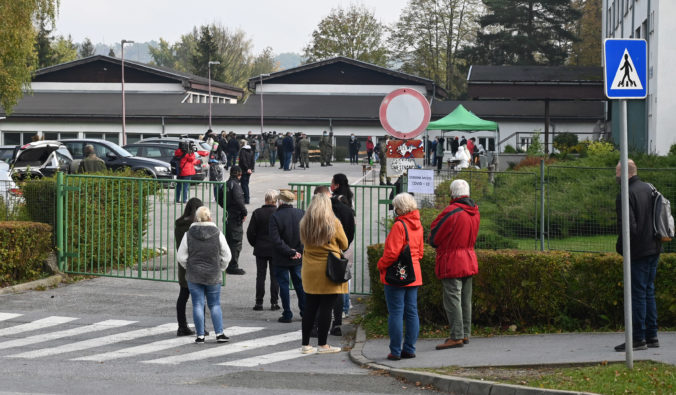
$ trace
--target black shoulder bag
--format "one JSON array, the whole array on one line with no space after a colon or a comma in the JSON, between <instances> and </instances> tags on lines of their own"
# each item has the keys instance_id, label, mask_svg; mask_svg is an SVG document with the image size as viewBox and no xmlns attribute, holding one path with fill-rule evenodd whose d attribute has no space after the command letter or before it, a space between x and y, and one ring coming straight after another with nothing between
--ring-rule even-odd
<instances>
[{"instance_id":1,"label":"black shoulder bag","mask_svg":"<svg viewBox=\"0 0 676 395\"><path fill-rule=\"evenodd\" d=\"M351 264L347 258L346 259L341 252L338 258L333 252L329 251L327 257L326 276L332 281L339 284L344 283L351 279Z\"/></svg>"},{"instance_id":2,"label":"black shoulder bag","mask_svg":"<svg viewBox=\"0 0 676 395\"><path fill-rule=\"evenodd\" d=\"M413 283L416 279L409 244L409 237L406 225L403 221L397 221L403 224L406 235L406 243L400 253L397 261L396 261L386 269L385 280L389 285L402 287Z\"/></svg>"}]
</instances>

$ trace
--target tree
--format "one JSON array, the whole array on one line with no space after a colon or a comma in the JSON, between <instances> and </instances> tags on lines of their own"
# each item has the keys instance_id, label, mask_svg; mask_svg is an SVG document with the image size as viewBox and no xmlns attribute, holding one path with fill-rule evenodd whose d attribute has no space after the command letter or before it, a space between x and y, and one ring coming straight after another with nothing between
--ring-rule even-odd
<instances>
[{"instance_id":1,"label":"tree","mask_svg":"<svg viewBox=\"0 0 676 395\"><path fill-rule=\"evenodd\" d=\"M108 56L113 57L115 57L116 56L113 48L111 47L109 50Z\"/></svg>"},{"instance_id":2,"label":"tree","mask_svg":"<svg viewBox=\"0 0 676 395\"><path fill-rule=\"evenodd\" d=\"M263 73L269 73L277 70L278 66L274 59L271 49L267 48L257 57L252 54L253 44L243 31L239 30L232 32L218 23L205 26L195 27L190 33L182 35L180 40L172 45L161 38L158 46L150 49L151 55L155 64L206 77L208 76L208 61L219 61L220 65L212 65L211 70L212 79L226 82L236 86L244 86L250 77Z\"/></svg>"},{"instance_id":3,"label":"tree","mask_svg":"<svg viewBox=\"0 0 676 395\"><path fill-rule=\"evenodd\" d=\"M34 45L37 58L37 62L36 66L38 69L50 66L51 64L53 55L52 50L52 44L54 37L50 35L54 27L53 22L48 14L42 11L39 11L36 20L37 36L36 34Z\"/></svg>"},{"instance_id":4,"label":"tree","mask_svg":"<svg viewBox=\"0 0 676 395\"><path fill-rule=\"evenodd\" d=\"M575 25L576 33L580 40L572 44L572 52L570 58L570 63L574 65L583 66L601 66L602 40L601 36L602 32L602 0L576 0L576 7L583 15Z\"/></svg>"},{"instance_id":5,"label":"tree","mask_svg":"<svg viewBox=\"0 0 676 395\"><path fill-rule=\"evenodd\" d=\"M80 58L84 58L95 55L95 51L94 46L89 38L85 38L85 39L81 45L80 43L79 53L78 53Z\"/></svg>"},{"instance_id":6,"label":"tree","mask_svg":"<svg viewBox=\"0 0 676 395\"><path fill-rule=\"evenodd\" d=\"M31 73L35 70L37 58L34 45L37 32L32 22L37 19L39 15L44 15L46 22L53 23L57 12L57 0L41 0L21 1L1 0L0 5L0 15L2 15L2 22L0 24L0 73L0 104L6 115L10 114L14 106L23 94L22 89L30 89Z\"/></svg>"},{"instance_id":7,"label":"tree","mask_svg":"<svg viewBox=\"0 0 676 395\"><path fill-rule=\"evenodd\" d=\"M305 63L318 61L337 56L343 56L378 65L387 66L388 58L388 50L384 43L385 26L375 18L374 13L362 6L351 5L347 10L340 8L332 9L329 15L320 21L317 27L312 34L312 40L304 49Z\"/></svg>"},{"instance_id":8,"label":"tree","mask_svg":"<svg viewBox=\"0 0 676 395\"><path fill-rule=\"evenodd\" d=\"M76 60L78 57L77 45L73 42L70 35L66 38L60 36L52 43L51 48L52 55L50 65L54 65Z\"/></svg>"},{"instance_id":9,"label":"tree","mask_svg":"<svg viewBox=\"0 0 676 395\"><path fill-rule=\"evenodd\" d=\"M477 18L481 8L481 0L410 0L391 30L389 42L392 52L393 63L400 63L399 69L404 72L431 79L455 97L461 96L465 90L465 74L463 69L467 67L464 59L459 56L460 50L474 41L476 31L478 27Z\"/></svg>"},{"instance_id":10,"label":"tree","mask_svg":"<svg viewBox=\"0 0 676 395\"><path fill-rule=\"evenodd\" d=\"M471 61L475 63L522 65L544 64L549 65L563 65L569 55L571 44L579 40L570 28L580 17L580 11L575 8L570 0L483 0L488 12L479 19L481 29L477 35L477 45L468 52Z\"/></svg>"}]
</instances>

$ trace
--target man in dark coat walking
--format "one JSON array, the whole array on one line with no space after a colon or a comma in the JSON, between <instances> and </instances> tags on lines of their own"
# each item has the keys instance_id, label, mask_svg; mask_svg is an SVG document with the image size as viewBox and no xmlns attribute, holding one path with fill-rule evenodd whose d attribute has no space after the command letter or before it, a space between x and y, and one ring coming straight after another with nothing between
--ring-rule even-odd
<instances>
[{"instance_id":1,"label":"man in dark coat walking","mask_svg":"<svg viewBox=\"0 0 676 395\"><path fill-rule=\"evenodd\" d=\"M305 294L303 288L301 276L302 256L304 247L300 240L300 232L299 225L305 211L293 207L291 203L295 200L295 196L290 190L281 190L278 196L279 206L276 212L271 216L269 226L269 234L273 243L273 258L274 272L280 288L280 298L282 302L283 314L277 321L284 323L291 323L293 316L290 305L289 284L290 275L298 300L298 306L302 317L305 305Z\"/></svg>"},{"instance_id":2,"label":"man in dark coat walking","mask_svg":"<svg viewBox=\"0 0 676 395\"><path fill-rule=\"evenodd\" d=\"M240 181L244 196L244 203L249 205L250 201L249 182L251 176L254 171L255 165L255 153L251 146L247 143L240 149L239 160L239 167L241 168L242 174Z\"/></svg>"}]
</instances>

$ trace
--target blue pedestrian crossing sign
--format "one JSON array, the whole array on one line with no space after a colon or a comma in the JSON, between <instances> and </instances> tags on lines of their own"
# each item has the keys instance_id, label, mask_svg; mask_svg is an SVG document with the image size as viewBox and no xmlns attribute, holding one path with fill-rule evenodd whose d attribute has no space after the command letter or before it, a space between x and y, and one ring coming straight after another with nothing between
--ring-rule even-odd
<instances>
[{"instance_id":1,"label":"blue pedestrian crossing sign","mask_svg":"<svg viewBox=\"0 0 676 395\"><path fill-rule=\"evenodd\" d=\"M644 99L647 95L647 48L646 41L642 39L606 39L604 42L604 76L605 94L610 99Z\"/></svg>"}]
</instances>

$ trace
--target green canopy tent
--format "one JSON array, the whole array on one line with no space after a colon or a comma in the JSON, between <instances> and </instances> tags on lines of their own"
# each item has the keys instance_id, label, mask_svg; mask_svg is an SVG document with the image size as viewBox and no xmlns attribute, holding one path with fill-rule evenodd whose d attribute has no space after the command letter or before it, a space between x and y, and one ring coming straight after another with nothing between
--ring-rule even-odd
<instances>
[{"instance_id":1,"label":"green canopy tent","mask_svg":"<svg viewBox=\"0 0 676 395\"><path fill-rule=\"evenodd\" d=\"M459 104L451 113L436 121L430 122L427 127L427 130L438 130L442 131L442 135L446 131L465 131L469 132L482 131L496 131L496 143L499 144L499 126L497 122L490 121L482 119L466 109L462 104ZM496 144L496 150L499 153L499 148Z\"/></svg>"}]
</instances>

